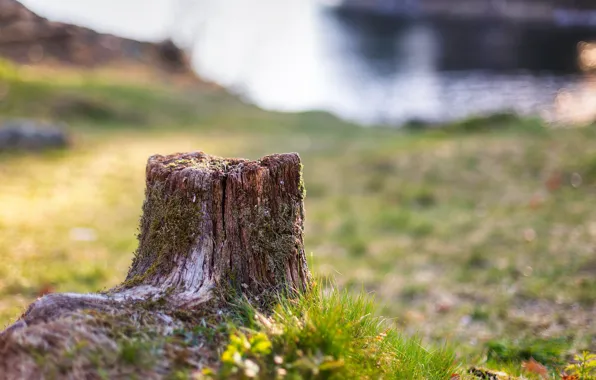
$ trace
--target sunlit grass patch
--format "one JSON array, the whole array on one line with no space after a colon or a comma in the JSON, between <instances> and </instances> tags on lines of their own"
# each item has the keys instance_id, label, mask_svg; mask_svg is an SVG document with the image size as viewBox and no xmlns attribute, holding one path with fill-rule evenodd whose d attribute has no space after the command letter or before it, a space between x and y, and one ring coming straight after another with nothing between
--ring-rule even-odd
<instances>
[{"instance_id":1,"label":"sunlit grass patch","mask_svg":"<svg viewBox=\"0 0 596 380\"><path fill-rule=\"evenodd\" d=\"M418 339L401 335L391 323L375 314L375 309L369 295L357 295L327 287L323 289L317 288L298 298L282 300L270 316L266 316L249 307L243 308L247 325L232 332L228 346L222 355L222 367L213 377L232 378L256 377L264 379L279 378L297 379L302 378L371 379L385 378L402 379L448 379L454 368L454 357L451 351L445 348L426 349Z\"/></svg>"}]
</instances>

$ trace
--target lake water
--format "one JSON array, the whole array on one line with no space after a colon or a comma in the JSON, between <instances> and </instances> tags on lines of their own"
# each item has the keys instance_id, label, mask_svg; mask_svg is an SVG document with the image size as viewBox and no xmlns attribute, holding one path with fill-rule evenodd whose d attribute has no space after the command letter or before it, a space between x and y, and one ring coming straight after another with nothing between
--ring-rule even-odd
<instances>
[{"instance_id":1,"label":"lake water","mask_svg":"<svg viewBox=\"0 0 596 380\"><path fill-rule=\"evenodd\" d=\"M193 48L195 65L198 73L233 90L264 108L290 111L314 109L328 110L344 118L367 124L383 123L397 125L410 120L441 121L459 118L474 114L511 110L526 114L536 114L552 119L589 112L588 117L596 116L596 82L579 71L577 61L578 42L596 39L596 31L521 26L494 21L488 22L409 21L351 14L339 14L319 6L312 0L129 0L126 9L138 9L136 17L119 17L118 6L99 0L87 0L84 7L64 6L42 0L22 0L55 18L81 23L107 31L143 38L154 38L169 31Z\"/></svg>"},{"instance_id":2,"label":"lake water","mask_svg":"<svg viewBox=\"0 0 596 380\"><path fill-rule=\"evenodd\" d=\"M319 8L306 0L255 0L248 2L237 0L203 1L208 6L196 32L195 55L196 68L199 73L229 87L265 108L283 110L324 109L346 118L367 124L386 123L398 125L409 120L441 121L475 114L509 110L557 119L560 112L559 93L574 94L592 86L593 80L579 72L577 62L577 43L583 40L589 41L596 35L594 31L522 26L495 21L468 23L441 21L417 22L351 14L340 14Z\"/></svg>"}]
</instances>

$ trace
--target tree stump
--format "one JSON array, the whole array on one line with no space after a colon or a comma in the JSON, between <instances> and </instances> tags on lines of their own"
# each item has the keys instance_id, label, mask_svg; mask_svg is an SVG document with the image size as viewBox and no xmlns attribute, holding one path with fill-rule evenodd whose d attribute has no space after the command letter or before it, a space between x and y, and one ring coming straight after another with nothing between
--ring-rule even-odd
<instances>
[{"instance_id":1,"label":"tree stump","mask_svg":"<svg viewBox=\"0 0 596 380\"><path fill-rule=\"evenodd\" d=\"M304 189L300 159L297 154L270 155L256 161L220 158L198 152L165 156L156 155L149 158L146 170L146 193L140 225L139 244L126 280L116 288L101 294L53 294L42 297L32 304L17 322L0 334L0 372L24 377L41 373L27 347L33 341L56 345L76 338L78 333L57 326L61 320L76 325L83 335L99 314L125 314L149 302L159 302L163 306L158 313L147 310L156 323L175 324L176 311L192 312L203 308L207 302L232 289L253 299L264 300L267 295L300 293L309 288L311 279L303 247ZM94 334L93 342L100 342L102 334L109 335L109 330ZM14 368L27 369L19 372Z\"/></svg>"}]
</instances>

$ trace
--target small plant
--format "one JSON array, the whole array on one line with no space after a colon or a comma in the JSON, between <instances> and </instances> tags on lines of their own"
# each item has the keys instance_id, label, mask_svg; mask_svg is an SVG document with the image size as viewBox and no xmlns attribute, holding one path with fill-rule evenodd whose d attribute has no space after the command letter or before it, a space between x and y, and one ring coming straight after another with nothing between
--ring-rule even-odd
<instances>
[{"instance_id":1,"label":"small plant","mask_svg":"<svg viewBox=\"0 0 596 380\"><path fill-rule=\"evenodd\" d=\"M248 378L254 378L258 376L263 364L261 362L263 357L271 353L272 344L266 334L260 332L248 337L243 332L238 332L230 336L230 342L221 357L224 370L222 375L229 376L233 374Z\"/></svg>"},{"instance_id":2,"label":"small plant","mask_svg":"<svg viewBox=\"0 0 596 380\"><path fill-rule=\"evenodd\" d=\"M592 380L596 379L596 355L592 354L587 351L583 351L581 355L575 355L574 359L574 363L568 365L565 369L572 378L576 378L579 380Z\"/></svg>"}]
</instances>

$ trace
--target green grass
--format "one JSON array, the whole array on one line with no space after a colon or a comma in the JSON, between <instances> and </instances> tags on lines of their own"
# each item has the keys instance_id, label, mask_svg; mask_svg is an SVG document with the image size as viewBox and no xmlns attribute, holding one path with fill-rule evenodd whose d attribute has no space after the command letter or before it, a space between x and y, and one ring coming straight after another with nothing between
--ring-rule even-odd
<instances>
[{"instance_id":1,"label":"green grass","mask_svg":"<svg viewBox=\"0 0 596 380\"><path fill-rule=\"evenodd\" d=\"M450 350L444 348L431 350L425 349L417 338L404 337L386 320L376 316L374 306L369 295L355 295L328 287L323 291L317 288L297 299L281 301L268 318L249 306L239 308L243 313L243 327L231 330L230 341L222 355L223 366L217 371L205 371L217 378L243 378L256 370L258 378L269 379L276 378L299 379L319 378L334 379L376 379L380 378L395 379L447 379L454 371L454 357Z\"/></svg>"},{"instance_id":2,"label":"green grass","mask_svg":"<svg viewBox=\"0 0 596 380\"><path fill-rule=\"evenodd\" d=\"M533 358L541 363L548 365L561 365L561 359L568 348L569 344L565 339L534 339L513 342L501 341L488 342L487 347L487 360L499 363L514 363L519 362Z\"/></svg>"},{"instance_id":3,"label":"green grass","mask_svg":"<svg viewBox=\"0 0 596 380\"><path fill-rule=\"evenodd\" d=\"M462 362L486 364L491 342L527 342L536 338L568 342L557 355L562 362L585 349L595 350L596 327L590 322L596 305L594 243L596 236L596 209L591 205L596 192L595 128L546 129L539 121L500 116L484 121L476 119L441 130L406 132L384 128L360 128L319 112L288 114L264 112L211 87L181 88L156 82L149 84L115 83L107 77L84 74L80 78L55 76L51 80L27 76L7 79L8 93L0 103L0 117L35 117L68 121L75 141L72 149L57 153L0 155L0 323L9 323L39 294L46 290L86 292L117 285L124 278L136 245L135 236L143 198L145 161L151 154L198 150L218 155L254 158L274 152L299 151L304 163L307 191L306 248L313 253L312 268L318 277L333 278L341 289L374 293L382 314L394 320L403 336L419 336L426 347L439 347L449 341ZM76 227L92 230L92 240L77 239ZM80 110L80 99L91 102L103 112ZM514 356L512 365L520 371L521 356Z\"/></svg>"}]
</instances>

